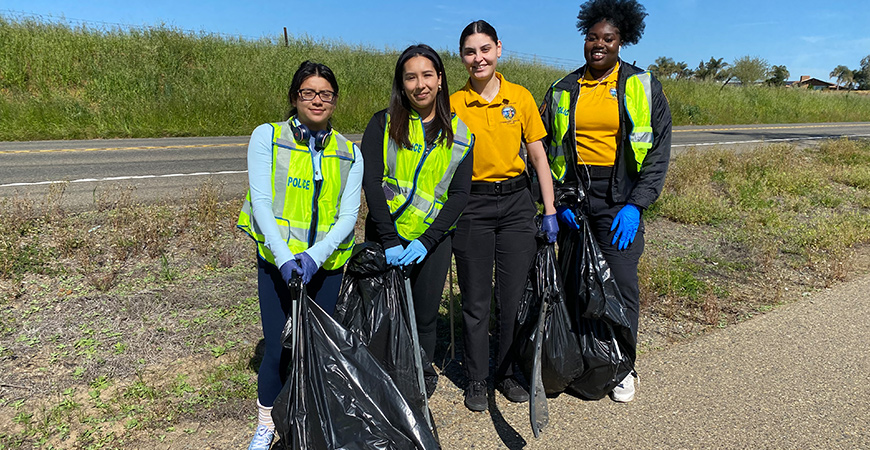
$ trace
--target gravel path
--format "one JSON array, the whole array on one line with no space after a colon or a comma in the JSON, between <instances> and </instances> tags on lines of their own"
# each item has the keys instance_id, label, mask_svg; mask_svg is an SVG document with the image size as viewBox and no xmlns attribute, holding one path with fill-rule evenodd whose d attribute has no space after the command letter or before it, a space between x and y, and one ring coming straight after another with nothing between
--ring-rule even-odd
<instances>
[{"instance_id":1,"label":"gravel path","mask_svg":"<svg viewBox=\"0 0 870 450\"><path fill-rule=\"evenodd\" d=\"M702 448L844 448L870 448L870 279L866 274L860 278L811 295L759 317L691 341L641 356L637 362L641 380L635 402L617 405L606 398L600 401L584 401L565 395L549 400L550 423L539 439L533 437L528 420L528 404L511 404L499 393L490 393L490 410L476 414L465 409L461 389L443 378L432 404L444 449L536 448L577 449L610 447L647 449Z\"/></svg>"}]
</instances>

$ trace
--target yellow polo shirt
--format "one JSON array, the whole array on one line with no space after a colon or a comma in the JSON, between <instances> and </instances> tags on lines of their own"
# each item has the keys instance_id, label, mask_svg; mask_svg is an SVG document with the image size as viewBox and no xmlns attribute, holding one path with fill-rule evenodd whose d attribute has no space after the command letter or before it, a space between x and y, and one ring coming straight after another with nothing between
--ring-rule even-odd
<instances>
[{"instance_id":1,"label":"yellow polo shirt","mask_svg":"<svg viewBox=\"0 0 870 450\"><path fill-rule=\"evenodd\" d=\"M472 89L470 81L460 90L452 94L450 98L451 108L475 135L473 174L472 180L493 182L506 180L519 175L524 171L526 166L520 154L521 141L534 142L546 137L546 131L533 96L525 87L507 81L499 72L495 73L501 83L498 93L494 99L488 102Z\"/></svg>"},{"instance_id":2,"label":"yellow polo shirt","mask_svg":"<svg viewBox=\"0 0 870 450\"><path fill-rule=\"evenodd\" d=\"M600 83L588 73L577 81L581 84L575 112L575 122L578 162L584 164L602 166L614 166L619 128L619 118L617 92L619 63L617 63L612 72Z\"/></svg>"}]
</instances>

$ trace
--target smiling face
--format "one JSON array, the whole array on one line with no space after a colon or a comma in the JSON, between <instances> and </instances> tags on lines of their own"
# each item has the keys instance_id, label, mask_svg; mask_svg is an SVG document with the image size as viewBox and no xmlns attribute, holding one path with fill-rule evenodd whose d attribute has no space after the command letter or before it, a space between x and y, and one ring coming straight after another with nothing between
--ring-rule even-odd
<instances>
[{"instance_id":1,"label":"smiling face","mask_svg":"<svg viewBox=\"0 0 870 450\"><path fill-rule=\"evenodd\" d=\"M501 41L494 41L489 35L482 33L474 33L465 38L462 46L461 53L462 60L470 76L479 81L488 81L495 73L498 59L501 55L502 49Z\"/></svg>"},{"instance_id":2,"label":"smiling face","mask_svg":"<svg viewBox=\"0 0 870 450\"><path fill-rule=\"evenodd\" d=\"M316 95L312 100L304 100L297 94L296 100L292 104L297 110L297 116L300 122L313 131L327 130L329 120L335 109L335 100L331 103L324 102L320 95ZM316 75L312 75L305 79L301 84L299 89L300 91L308 89L318 92L327 91L335 92L332 86L325 78Z\"/></svg>"},{"instance_id":3,"label":"smiling face","mask_svg":"<svg viewBox=\"0 0 870 450\"><path fill-rule=\"evenodd\" d=\"M437 71L432 61L424 56L418 55L409 59L404 63L402 76L404 93L414 110L426 121L431 120L435 113L435 104L437 95L441 81L441 76Z\"/></svg>"},{"instance_id":4,"label":"smiling face","mask_svg":"<svg viewBox=\"0 0 870 450\"><path fill-rule=\"evenodd\" d=\"M619 55L619 49L621 42L619 29L615 27L604 19L589 29L585 39L584 54L589 72L595 77L599 78L616 65Z\"/></svg>"}]
</instances>

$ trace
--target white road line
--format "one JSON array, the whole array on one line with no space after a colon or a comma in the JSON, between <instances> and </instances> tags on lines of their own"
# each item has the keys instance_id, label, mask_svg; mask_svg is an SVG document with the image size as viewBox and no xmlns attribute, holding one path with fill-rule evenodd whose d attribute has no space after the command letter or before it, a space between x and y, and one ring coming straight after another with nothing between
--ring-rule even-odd
<instances>
[{"instance_id":1,"label":"white road line","mask_svg":"<svg viewBox=\"0 0 870 450\"><path fill-rule=\"evenodd\" d=\"M776 139L749 140L745 141L716 142L708 143L679 144L670 146L673 148L680 147L708 146L721 145L747 144L752 143L765 143L791 141L811 140L830 139L836 139L831 136L818 136L816 137L784 138ZM841 137L868 137L870 134L857 134L855 135L844 135Z\"/></svg>"},{"instance_id":2,"label":"white road line","mask_svg":"<svg viewBox=\"0 0 870 450\"><path fill-rule=\"evenodd\" d=\"M7 187L18 187L25 186L44 185L69 182L70 183L96 182L116 181L161 178L186 177L197 176L217 175L238 174L248 173L246 169L242 171L200 172L184 174L147 175L110 177L102 178L86 178L74 180L43 181L37 182L25 182L4 184L0 184L0 188Z\"/></svg>"}]
</instances>

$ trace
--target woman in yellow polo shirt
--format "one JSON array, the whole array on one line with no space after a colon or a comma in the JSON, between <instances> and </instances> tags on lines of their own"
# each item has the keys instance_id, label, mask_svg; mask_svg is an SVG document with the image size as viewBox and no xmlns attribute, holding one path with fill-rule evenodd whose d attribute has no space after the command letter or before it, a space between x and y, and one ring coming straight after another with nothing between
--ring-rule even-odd
<instances>
[{"instance_id":1,"label":"woman in yellow polo shirt","mask_svg":"<svg viewBox=\"0 0 870 450\"><path fill-rule=\"evenodd\" d=\"M551 243L555 241L558 229L553 202L552 180L542 140L547 134L533 97L524 87L507 81L496 69L502 48L495 29L484 20L471 22L462 32L460 38L460 55L470 76L465 86L450 97L451 107L475 135L475 154L470 198L458 224L453 244L462 299L465 351L465 367L469 382L465 392L465 405L472 411L486 410L486 380L489 375L489 332L493 271L495 265L495 296L498 319L498 349L494 379L496 387L512 402L528 401L528 393L513 376L513 359L509 358L517 310L529 268L536 250L534 217L536 213L522 147L523 142L532 167L538 175L544 207L542 227Z\"/></svg>"}]
</instances>

